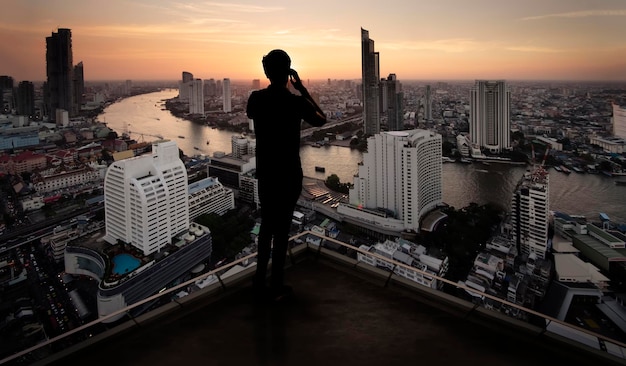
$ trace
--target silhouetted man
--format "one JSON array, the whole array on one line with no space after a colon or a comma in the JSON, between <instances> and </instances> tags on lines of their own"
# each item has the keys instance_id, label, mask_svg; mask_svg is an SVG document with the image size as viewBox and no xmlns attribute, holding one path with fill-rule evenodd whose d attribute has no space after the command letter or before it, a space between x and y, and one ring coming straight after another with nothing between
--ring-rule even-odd
<instances>
[{"instance_id":1,"label":"silhouetted man","mask_svg":"<svg viewBox=\"0 0 626 366\"><path fill-rule=\"evenodd\" d=\"M326 116L303 85L296 71L291 68L291 59L284 50L273 50L262 59L264 71L271 84L265 89L252 92L247 103L247 116L253 120L256 137L256 157L259 200L261 207L261 225L258 241L258 261L254 284L256 294L261 297L269 296L273 299L278 300L291 293L291 288L284 285L284 269L290 228L294 209L301 192L303 175L299 152L301 123L302 119L314 126L321 126L326 123ZM265 283L270 252L272 259L272 267L269 292ZM301 95L292 94L287 87L290 79L293 86Z\"/></svg>"}]
</instances>

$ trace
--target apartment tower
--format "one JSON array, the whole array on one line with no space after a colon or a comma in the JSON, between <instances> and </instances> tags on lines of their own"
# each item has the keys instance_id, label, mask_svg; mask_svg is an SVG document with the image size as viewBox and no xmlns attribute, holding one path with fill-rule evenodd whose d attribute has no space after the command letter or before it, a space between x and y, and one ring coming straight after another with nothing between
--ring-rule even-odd
<instances>
[{"instance_id":1,"label":"apartment tower","mask_svg":"<svg viewBox=\"0 0 626 366\"><path fill-rule=\"evenodd\" d=\"M223 111L226 113L230 113L232 110L231 89L230 80L229 78L225 78L224 77L222 87L223 85Z\"/></svg>"},{"instance_id":2,"label":"apartment tower","mask_svg":"<svg viewBox=\"0 0 626 366\"><path fill-rule=\"evenodd\" d=\"M512 201L511 210L511 221L513 233L516 241L517 247L519 253L529 254L534 253L539 258L545 258L548 248L549 204L549 176L546 170L541 167L537 167L532 171L527 171L520 180L515 190Z\"/></svg>"},{"instance_id":3,"label":"apartment tower","mask_svg":"<svg viewBox=\"0 0 626 366\"><path fill-rule=\"evenodd\" d=\"M203 80L198 78L188 82L189 86L189 114L197 114L204 115L204 95Z\"/></svg>"},{"instance_id":4,"label":"apartment tower","mask_svg":"<svg viewBox=\"0 0 626 366\"><path fill-rule=\"evenodd\" d=\"M481 148L485 149L492 153L499 153L510 148L510 91L505 81L501 80L495 81L477 80L470 91L470 138L474 144Z\"/></svg>"}]
</instances>

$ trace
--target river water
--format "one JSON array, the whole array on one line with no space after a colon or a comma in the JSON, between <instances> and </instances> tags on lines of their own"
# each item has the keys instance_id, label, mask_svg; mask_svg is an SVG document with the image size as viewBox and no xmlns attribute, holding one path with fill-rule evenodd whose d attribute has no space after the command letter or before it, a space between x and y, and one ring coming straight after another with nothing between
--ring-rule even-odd
<instances>
[{"instance_id":1,"label":"river water","mask_svg":"<svg viewBox=\"0 0 626 366\"><path fill-rule=\"evenodd\" d=\"M203 126L174 116L164 108L164 100L177 96L179 91L173 89L140 95L124 99L107 107L97 119L101 122L106 122L109 127L119 133L127 132L136 140L152 141L158 135L176 142L186 155L204 154L211 157L216 150L231 154L231 138L235 133ZM606 213L615 222L626 223L626 186L618 186L613 183L615 179L601 175L579 174L573 172L568 175L550 169L550 209L576 215L584 215L591 219L596 220L600 212ZM480 204L492 202L508 210L514 186L527 168L523 167L494 163L490 165L445 163L443 167L443 198L444 202L457 208L462 208L473 202ZM343 183L352 183L352 178L358 171L357 165L362 159L362 152L345 147L329 146L318 148L303 145L301 152L304 174L309 177L324 179L331 174L336 174ZM315 166L325 166L325 173L315 172Z\"/></svg>"}]
</instances>

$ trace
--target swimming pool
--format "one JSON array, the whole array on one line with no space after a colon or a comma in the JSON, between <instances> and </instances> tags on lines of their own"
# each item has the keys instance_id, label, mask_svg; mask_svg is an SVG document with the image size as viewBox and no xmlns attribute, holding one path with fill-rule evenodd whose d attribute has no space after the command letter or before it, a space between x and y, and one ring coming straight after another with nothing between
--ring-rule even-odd
<instances>
[{"instance_id":1,"label":"swimming pool","mask_svg":"<svg viewBox=\"0 0 626 366\"><path fill-rule=\"evenodd\" d=\"M139 259L129 254L124 253L116 255L112 259L113 263L113 267L112 272L117 275L123 275L132 271L139 267L141 262Z\"/></svg>"}]
</instances>

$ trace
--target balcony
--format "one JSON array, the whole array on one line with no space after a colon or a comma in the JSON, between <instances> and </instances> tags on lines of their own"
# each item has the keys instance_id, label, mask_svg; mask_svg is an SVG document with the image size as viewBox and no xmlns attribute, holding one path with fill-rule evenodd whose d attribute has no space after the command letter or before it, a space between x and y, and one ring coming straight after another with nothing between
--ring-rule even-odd
<instances>
[{"instance_id":1,"label":"balcony","mask_svg":"<svg viewBox=\"0 0 626 366\"><path fill-rule=\"evenodd\" d=\"M253 304L250 284L256 266L250 266L229 277L222 276L225 270L255 258L253 254L151 297L109 316L112 317L160 297L168 298L196 280L215 274L220 281L105 331L99 331L101 318L3 360L0 364L69 365L172 365L177 364L284 365L401 365L412 364L551 365L557 364L580 365L626 365L625 345L469 288L438 278L447 284L506 305L516 313L525 314L536 321L523 321L434 289L429 288L320 246L303 244L290 249L286 279L294 288L295 296L284 303L262 306ZM547 323L577 334L579 342L557 334L546 327ZM86 340L68 347L60 346L74 337L90 335ZM322 238L355 251L359 249L327 237ZM306 235L321 235L305 231L291 239L295 240ZM605 350L598 349L598 343L603 344ZM394 266L407 266L394 261Z\"/></svg>"}]
</instances>

